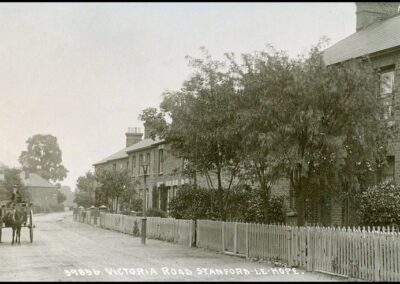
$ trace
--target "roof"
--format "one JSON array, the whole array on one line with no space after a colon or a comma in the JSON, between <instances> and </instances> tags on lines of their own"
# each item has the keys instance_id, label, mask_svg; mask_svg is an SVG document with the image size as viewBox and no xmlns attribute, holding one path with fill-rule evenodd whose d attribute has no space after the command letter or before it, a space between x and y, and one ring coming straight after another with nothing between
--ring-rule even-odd
<instances>
[{"instance_id":1,"label":"roof","mask_svg":"<svg viewBox=\"0 0 400 284\"><path fill-rule=\"evenodd\" d=\"M23 171L20 175L21 178L25 185L25 186L32 187L43 187L52 188L56 188L58 187L43 178L37 174L33 173L28 173L30 174L26 176L24 172Z\"/></svg>"},{"instance_id":2,"label":"roof","mask_svg":"<svg viewBox=\"0 0 400 284\"><path fill-rule=\"evenodd\" d=\"M323 53L324 61L328 65L344 61L353 58L355 58L398 47L400 47L400 15L395 16L373 24L355 33L326 49Z\"/></svg>"},{"instance_id":3,"label":"roof","mask_svg":"<svg viewBox=\"0 0 400 284\"><path fill-rule=\"evenodd\" d=\"M43 178L37 174L33 173L29 173L29 175L25 175L25 172L21 172L20 175L20 177L25 186L29 187L33 187L52 188L56 188L58 187ZM4 179L4 174L0 174L0 181L3 181Z\"/></svg>"},{"instance_id":4,"label":"roof","mask_svg":"<svg viewBox=\"0 0 400 284\"><path fill-rule=\"evenodd\" d=\"M131 152L147 148L149 147L163 142L164 140L158 139L160 138L156 136L154 140L150 138L144 139L135 144L125 148L109 156L98 162L93 164L93 165L97 165L106 163L110 161L122 159L128 157L128 153Z\"/></svg>"}]
</instances>

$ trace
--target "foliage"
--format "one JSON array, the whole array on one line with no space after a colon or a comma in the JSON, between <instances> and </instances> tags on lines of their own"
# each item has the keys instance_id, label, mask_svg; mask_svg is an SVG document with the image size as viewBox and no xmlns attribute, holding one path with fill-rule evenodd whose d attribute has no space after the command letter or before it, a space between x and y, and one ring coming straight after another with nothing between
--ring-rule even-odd
<instances>
[{"instance_id":1,"label":"foliage","mask_svg":"<svg viewBox=\"0 0 400 284\"><path fill-rule=\"evenodd\" d=\"M238 63L233 53L226 55L230 63L231 67L230 71L236 80L237 89L240 107L237 113L237 119L235 127L239 129L243 134L243 141L240 153L243 165L241 174L241 178L259 183L258 194L261 204L264 209L263 215L265 219L261 221L266 223L270 223L268 211L271 194L271 189L274 183L280 178L285 175L280 167L281 157L279 151L280 138L278 134L280 125L278 112L282 111L282 105L278 108L274 107L278 95L283 95L283 91L287 85L290 75L290 61L285 53L273 51L272 53L263 51L252 54L241 54L241 63Z\"/></svg>"},{"instance_id":2,"label":"foliage","mask_svg":"<svg viewBox=\"0 0 400 284\"><path fill-rule=\"evenodd\" d=\"M266 219L263 212L267 212L269 219L271 223L283 223L285 219L283 208L283 197L272 197L270 201L270 207L264 211L263 204L258 196L259 189L253 189L247 186L235 186L227 197L226 216L228 220L238 220L246 222L255 222L264 223ZM217 219L218 215L212 210L219 204L214 196L216 193L211 190L203 188L186 186L186 187L178 191L176 197L171 200L169 204L170 212L171 216L178 219Z\"/></svg>"},{"instance_id":3,"label":"foliage","mask_svg":"<svg viewBox=\"0 0 400 284\"><path fill-rule=\"evenodd\" d=\"M188 172L217 177L217 184L211 186L211 191L206 193L201 190L193 192L193 197L184 193L173 202L174 214L179 217L209 216L216 213L219 218L224 219L235 214L229 212L236 206L243 216L247 215L245 208L258 207L264 212L253 211L252 219L263 215L264 222L270 222L270 217L280 221L279 210L267 211L279 207L279 200L272 201L271 188L279 178L288 178L295 197L298 225L304 225L306 200L320 200L322 196L338 196L357 187L365 188L371 175L380 170L385 164L387 141L396 133L381 116L383 109L382 101L377 95L378 78L371 62L365 59L357 59L329 66L324 64L322 48L326 42L322 41L311 49L308 55L290 58L284 53L271 50L242 55L240 63L233 54L227 54L225 61L213 60L206 50L202 59L189 59L194 71L189 80L185 81L179 91L164 93L160 109L149 108L139 117L170 145L174 153L187 161ZM238 178L256 183L257 192L244 192L234 189L233 181ZM246 193L253 197L254 202L246 205L242 201ZM223 183L223 174L228 175L227 184ZM310 202L312 206L319 206L318 202ZM229 202L233 198L239 198L233 202ZM186 204L194 205L192 209Z\"/></svg>"},{"instance_id":4,"label":"foliage","mask_svg":"<svg viewBox=\"0 0 400 284\"><path fill-rule=\"evenodd\" d=\"M286 215L285 217L284 201L284 197L282 196L272 196L270 201L269 203L269 207L267 211L268 216L268 220L272 223L278 224L285 223Z\"/></svg>"},{"instance_id":5,"label":"foliage","mask_svg":"<svg viewBox=\"0 0 400 284\"><path fill-rule=\"evenodd\" d=\"M370 187L361 193L359 195L360 210L359 208L362 225L369 226L400 226L400 210L399 206L400 198L400 186L392 181L386 181Z\"/></svg>"},{"instance_id":6,"label":"foliage","mask_svg":"<svg viewBox=\"0 0 400 284\"><path fill-rule=\"evenodd\" d=\"M226 204L224 193L230 189L233 180L237 175L240 160L236 153L240 146L242 132L234 127L238 106L235 102L236 96L234 81L225 70L225 62L213 60L205 48L203 48L203 59L197 59L189 58L189 64L194 70L191 78L184 82L180 91L164 93L162 102L160 106L161 112L157 113L155 109L145 109L140 117L147 125L151 125L156 131L167 143L171 143L171 148L175 154L188 160L196 171L215 176L217 180L216 190L219 216L224 220L225 216L224 208ZM229 183L223 186L222 179L223 170L228 177ZM171 123L166 123L166 117L170 117Z\"/></svg>"},{"instance_id":7,"label":"foliage","mask_svg":"<svg viewBox=\"0 0 400 284\"><path fill-rule=\"evenodd\" d=\"M68 171L62 164L62 152L58 145L57 138L51 135L46 135L38 134L31 137L26 141L28 145L26 150L21 153L19 157L19 161L25 171L36 173L47 180L57 181L58 180L63 180L67 175Z\"/></svg>"},{"instance_id":8,"label":"foliage","mask_svg":"<svg viewBox=\"0 0 400 284\"><path fill-rule=\"evenodd\" d=\"M176 195L169 203L170 215L175 218L180 219L215 219L218 215L213 211L211 191L209 190L198 187L193 187L185 185L178 191Z\"/></svg>"},{"instance_id":9,"label":"foliage","mask_svg":"<svg viewBox=\"0 0 400 284\"><path fill-rule=\"evenodd\" d=\"M95 175L91 172L89 171L83 176L78 177L76 187L76 191L74 199L74 201L79 206L77 207L82 206L86 208L92 206L90 205L94 205L95 201L93 197L94 193L94 189L96 184L96 180Z\"/></svg>"},{"instance_id":10,"label":"foliage","mask_svg":"<svg viewBox=\"0 0 400 284\"><path fill-rule=\"evenodd\" d=\"M67 198L66 199L65 193L64 195L61 191L57 190L57 202L60 204L64 202Z\"/></svg>"},{"instance_id":11,"label":"foliage","mask_svg":"<svg viewBox=\"0 0 400 284\"><path fill-rule=\"evenodd\" d=\"M128 171L126 170L121 171L113 170L104 170L96 172L96 180L99 185L98 189L95 193L97 196L98 202L105 204L110 208L111 208L111 212L117 212L121 202L128 202L132 199L135 192L134 184Z\"/></svg>"},{"instance_id":12,"label":"foliage","mask_svg":"<svg viewBox=\"0 0 400 284\"><path fill-rule=\"evenodd\" d=\"M163 217L163 218L167 217L167 213L164 211L158 208L148 208L146 211L146 216L149 217Z\"/></svg>"},{"instance_id":13,"label":"foliage","mask_svg":"<svg viewBox=\"0 0 400 284\"><path fill-rule=\"evenodd\" d=\"M29 193L20 176L21 172L23 172L19 169L15 168L7 168L3 170L4 176L4 180L1 182L3 187L6 189L9 194L9 199L11 199L13 192L14 188L15 189L20 193L22 201L27 201L27 202L31 200L31 197Z\"/></svg>"}]
</instances>

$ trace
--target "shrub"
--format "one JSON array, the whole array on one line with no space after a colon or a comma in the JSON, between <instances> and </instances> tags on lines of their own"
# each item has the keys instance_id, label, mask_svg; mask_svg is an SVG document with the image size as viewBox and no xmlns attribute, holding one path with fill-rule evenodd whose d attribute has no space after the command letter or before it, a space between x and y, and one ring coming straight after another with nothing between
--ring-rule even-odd
<instances>
[{"instance_id":1,"label":"shrub","mask_svg":"<svg viewBox=\"0 0 400 284\"><path fill-rule=\"evenodd\" d=\"M160 209L156 208L150 208L146 210L146 216L149 217L163 217L163 218L167 217L167 213L164 211Z\"/></svg>"},{"instance_id":2,"label":"shrub","mask_svg":"<svg viewBox=\"0 0 400 284\"><path fill-rule=\"evenodd\" d=\"M400 226L400 187L390 180L370 187L360 194L360 211L359 209L362 225L369 226Z\"/></svg>"},{"instance_id":3,"label":"shrub","mask_svg":"<svg viewBox=\"0 0 400 284\"><path fill-rule=\"evenodd\" d=\"M185 186L179 190L174 198L169 202L170 214L171 216L178 219L216 219L217 214L213 212L212 196L212 192L209 190L201 188L197 188L189 186Z\"/></svg>"},{"instance_id":4,"label":"shrub","mask_svg":"<svg viewBox=\"0 0 400 284\"><path fill-rule=\"evenodd\" d=\"M270 222L271 223L284 223L285 221L284 203L284 199L283 196L274 196L274 198L273 196L269 202L268 215Z\"/></svg>"}]
</instances>

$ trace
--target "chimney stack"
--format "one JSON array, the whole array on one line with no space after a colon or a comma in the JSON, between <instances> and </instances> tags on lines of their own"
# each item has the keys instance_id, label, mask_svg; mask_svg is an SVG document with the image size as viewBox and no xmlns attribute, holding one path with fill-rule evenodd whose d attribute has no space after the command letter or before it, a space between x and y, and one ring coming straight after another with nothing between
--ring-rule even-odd
<instances>
[{"instance_id":1,"label":"chimney stack","mask_svg":"<svg viewBox=\"0 0 400 284\"><path fill-rule=\"evenodd\" d=\"M129 127L127 132L125 133L126 137L126 147L132 146L133 145L141 141L142 139L143 134L140 128L136 127Z\"/></svg>"},{"instance_id":2,"label":"chimney stack","mask_svg":"<svg viewBox=\"0 0 400 284\"><path fill-rule=\"evenodd\" d=\"M399 14L399 8L400 2L355 2L356 8L356 14L357 18L356 29L358 31L363 29L374 23L385 19L392 16Z\"/></svg>"}]
</instances>

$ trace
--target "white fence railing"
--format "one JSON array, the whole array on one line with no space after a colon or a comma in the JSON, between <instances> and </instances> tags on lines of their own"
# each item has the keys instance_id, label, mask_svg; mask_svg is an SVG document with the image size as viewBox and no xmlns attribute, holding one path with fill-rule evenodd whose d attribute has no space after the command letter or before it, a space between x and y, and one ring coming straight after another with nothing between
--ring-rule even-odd
<instances>
[{"instance_id":1,"label":"white fence railing","mask_svg":"<svg viewBox=\"0 0 400 284\"><path fill-rule=\"evenodd\" d=\"M355 228L350 229L326 227L296 227L292 226L226 222L203 220L197 220L196 246L235 255L274 261L284 263L291 267L299 267L310 271L314 271L358 279L373 281L400 281L400 234L389 228L369 228L365 229Z\"/></svg>"},{"instance_id":2,"label":"white fence railing","mask_svg":"<svg viewBox=\"0 0 400 284\"><path fill-rule=\"evenodd\" d=\"M156 239L191 246L194 242L194 221L190 220L180 220L171 218L147 217L146 234L148 238ZM138 236L141 234L141 226L142 218L140 217L129 216L118 214L100 213L100 227L107 229L109 229L128 234L134 234L135 229Z\"/></svg>"},{"instance_id":3,"label":"white fence railing","mask_svg":"<svg viewBox=\"0 0 400 284\"><path fill-rule=\"evenodd\" d=\"M202 220L197 220L197 227L194 221L169 218L147 217L146 235L150 238L192 246L195 242L197 247L250 258L257 258L286 264L290 267L299 267L307 270L371 281L400 281L400 234L389 228L354 228L350 229L326 227L300 227L281 225L272 225ZM118 214L100 213L97 224L103 228L130 234L141 235L141 217L126 216ZM88 211L82 211L74 216L74 220L93 225L97 215Z\"/></svg>"}]
</instances>

